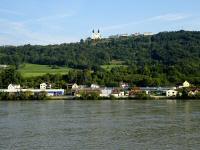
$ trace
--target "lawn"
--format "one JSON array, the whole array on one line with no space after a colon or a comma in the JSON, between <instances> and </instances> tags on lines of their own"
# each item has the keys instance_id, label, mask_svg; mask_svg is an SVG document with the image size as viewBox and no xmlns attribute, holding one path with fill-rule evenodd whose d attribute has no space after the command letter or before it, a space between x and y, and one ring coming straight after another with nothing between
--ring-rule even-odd
<instances>
[{"instance_id":1,"label":"lawn","mask_svg":"<svg viewBox=\"0 0 200 150\"><path fill-rule=\"evenodd\" d=\"M47 65L43 65L31 64L25 64L21 66L19 70L19 71L22 75L24 77L31 77L42 76L46 74L67 74L71 68L65 67L58 67L58 69L51 69L53 68Z\"/></svg>"},{"instance_id":2,"label":"lawn","mask_svg":"<svg viewBox=\"0 0 200 150\"><path fill-rule=\"evenodd\" d=\"M124 61L114 60L113 60L107 65L102 65L101 67L106 70L109 71L113 68L122 67L127 67L127 65L124 65Z\"/></svg>"}]
</instances>

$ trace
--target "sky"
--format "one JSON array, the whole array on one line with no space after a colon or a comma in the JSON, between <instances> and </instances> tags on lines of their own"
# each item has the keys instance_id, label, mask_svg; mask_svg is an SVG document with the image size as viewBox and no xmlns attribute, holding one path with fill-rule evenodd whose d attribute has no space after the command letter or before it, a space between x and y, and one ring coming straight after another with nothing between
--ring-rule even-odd
<instances>
[{"instance_id":1,"label":"sky","mask_svg":"<svg viewBox=\"0 0 200 150\"><path fill-rule=\"evenodd\" d=\"M156 33L166 31L188 30L193 31L200 31L200 0L121 0L47 0L0 0L0 45L22 45L26 44L39 45L57 44L64 43L76 42L91 36L92 30L100 30L103 37L107 37L111 35L122 34L131 34L137 32L151 32Z\"/></svg>"}]
</instances>

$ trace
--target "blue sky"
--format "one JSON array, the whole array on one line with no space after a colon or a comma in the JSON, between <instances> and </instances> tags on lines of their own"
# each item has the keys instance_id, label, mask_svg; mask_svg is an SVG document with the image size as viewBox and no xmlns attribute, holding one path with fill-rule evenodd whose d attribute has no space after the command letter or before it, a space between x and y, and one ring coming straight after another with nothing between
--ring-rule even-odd
<instances>
[{"instance_id":1,"label":"blue sky","mask_svg":"<svg viewBox=\"0 0 200 150\"><path fill-rule=\"evenodd\" d=\"M200 30L200 0L136 0L101 0L97 1L93 0L0 0L0 45L11 45L34 44L55 44L78 41L82 38L84 39L90 36L93 29L100 29L104 37L115 34L119 34L126 33L130 34L136 32L152 32L156 33L162 31L171 31L183 29L186 30Z\"/></svg>"}]
</instances>

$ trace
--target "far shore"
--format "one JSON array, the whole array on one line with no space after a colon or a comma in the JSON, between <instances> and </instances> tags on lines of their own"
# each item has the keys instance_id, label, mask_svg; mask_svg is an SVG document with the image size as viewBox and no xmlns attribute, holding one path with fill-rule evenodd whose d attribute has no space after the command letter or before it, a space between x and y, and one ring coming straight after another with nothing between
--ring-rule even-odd
<instances>
[{"instance_id":1,"label":"far shore","mask_svg":"<svg viewBox=\"0 0 200 150\"><path fill-rule=\"evenodd\" d=\"M99 101L104 100L178 100L182 101L187 100L200 100L200 98L195 98L187 97L189 98L173 97L159 96L147 97L143 98L133 97L119 98L103 97L105 98L101 97L100 97L97 99L82 99L81 97L69 96L59 96L55 97L48 97L47 101L48 100L76 100L74 101L79 100L101 100Z\"/></svg>"},{"instance_id":2,"label":"far shore","mask_svg":"<svg viewBox=\"0 0 200 150\"><path fill-rule=\"evenodd\" d=\"M0 100L1 101L52 101L67 100L65 101L69 100L72 101L70 100L79 101L100 101L109 100L113 101L128 100L126 101L133 100L149 101L154 100L174 100L183 101L196 100L200 100L200 98L198 97L173 97L159 96L155 96L139 97L123 97L119 98L113 97L106 97L90 98L90 97L87 99L82 97L68 96L50 96L48 97L47 97L43 99L25 99L27 100L20 99L16 99Z\"/></svg>"}]
</instances>

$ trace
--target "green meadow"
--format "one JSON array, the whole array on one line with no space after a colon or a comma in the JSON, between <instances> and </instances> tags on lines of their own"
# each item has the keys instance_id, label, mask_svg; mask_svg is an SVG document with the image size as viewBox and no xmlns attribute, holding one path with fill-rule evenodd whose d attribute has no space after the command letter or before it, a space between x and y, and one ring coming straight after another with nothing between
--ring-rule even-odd
<instances>
[{"instance_id":1,"label":"green meadow","mask_svg":"<svg viewBox=\"0 0 200 150\"><path fill-rule=\"evenodd\" d=\"M109 64L105 65L102 65L101 67L106 70L109 71L110 71L114 68L121 67L127 67L127 65L124 65L124 61L112 60Z\"/></svg>"},{"instance_id":2,"label":"green meadow","mask_svg":"<svg viewBox=\"0 0 200 150\"><path fill-rule=\"evenodd\" d=\"M19 71L22 75L24 77L33 77L42 76L46 74L67 74L71 68L65 67L58 67L54 68L48 65L44 65L32 64L25 64L21 66L20 65Z\"/></svg>"}]
</instances>

